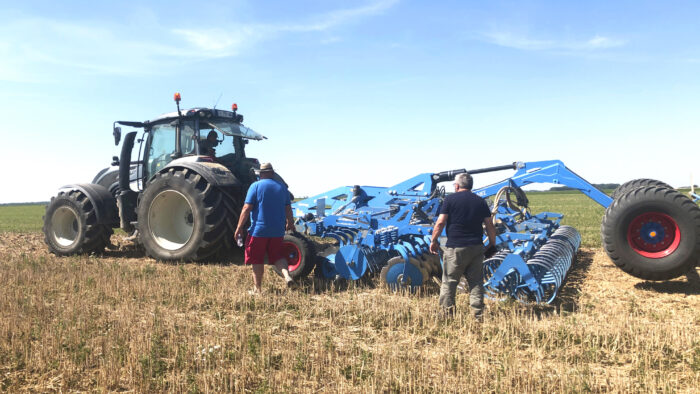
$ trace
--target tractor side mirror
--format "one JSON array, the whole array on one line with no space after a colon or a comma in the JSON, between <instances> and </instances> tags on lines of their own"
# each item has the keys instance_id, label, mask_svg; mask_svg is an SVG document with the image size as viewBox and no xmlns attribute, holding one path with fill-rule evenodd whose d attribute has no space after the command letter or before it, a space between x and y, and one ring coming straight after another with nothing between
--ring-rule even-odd
<instances>
[{"instance_id":1,"label":"tractor side mirror","mask_svg":"<svg viewBox=\"0 0 700 394\"><path fill-rule=\"evenodd\" d=\"M121 128L117 126L115 126L113 130L114 142L115 140L115 147L117 144L118 146L121 139Z\"/></svg>"}]
</instances>

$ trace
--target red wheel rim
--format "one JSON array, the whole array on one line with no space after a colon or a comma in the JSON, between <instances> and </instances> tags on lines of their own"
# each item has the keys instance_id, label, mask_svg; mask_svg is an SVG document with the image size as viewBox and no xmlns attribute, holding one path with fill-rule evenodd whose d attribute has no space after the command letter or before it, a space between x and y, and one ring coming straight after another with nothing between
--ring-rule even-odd
<instances>
[{"instance_id":1,"label":"red wheel rim","mask_svg":"<svg viewBox=\"0 0 700 394\"><path fill-rule=\"evenodd\" d=\"M284 258L288 261L288 270L291 272L295 270L300 266L302 257L300 249L292 242L284 241L282 245L282 250Z\"/></svg>"},{"instance_id":2,"label":"red wheel rim","mask_svg":"<svg viewBox=\"0 0 700 394\"><path fill-rule=\"evenodd\" d=\"M649 258L662 258L671 254L677 249L681 239L681 234L677 223L673 218L663 213L655 212L647 212L639 215L632 220L628 227L627 234L628 245L640 255Z\"/></svg>"}]
</instances>

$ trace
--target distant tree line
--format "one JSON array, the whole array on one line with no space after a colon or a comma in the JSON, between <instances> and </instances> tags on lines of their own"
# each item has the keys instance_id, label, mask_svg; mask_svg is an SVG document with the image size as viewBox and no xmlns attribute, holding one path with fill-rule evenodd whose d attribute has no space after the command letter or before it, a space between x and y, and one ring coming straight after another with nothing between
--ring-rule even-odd
<instances>
[{"instance_id":1,"label":"distant tree line","mask_svg":"<svg viewBox=\"0 0 700 394\"><path fill-rule=\"evenodd\" d=\"M593 186L600 190L611 189L615 189L621 185L617 183L603 183L601 184L593 184ZM556 186L550 188L549 191L557 191L578 190L567 186Z\"/></svg>"},{"instance_id":2,"label":"distant tree line","mask_svg":"<svg viewBox=\"0 0 700 394\"><path fill-rule=\"evenodd\" d=\"M48 201L43 201L39 202L31 202L11 203L0 203L0 206L12 206L31 205L47 205L48 203Z\"/></svg>"},{"instance_id":3,"label":"distant tree line","mask_svg":"<svg viewBox=\"0 0 700 394\"><path fill-rule=\"evenodd\" d=\"M601 190L613 190L620 186L620 184L614 183L605 183L601 184L593 184L594 187ZM567 186L556 186L550 188L549 191L557 191L578 190ZM682 186L676 189L690 189L692 186ZM693 187L697 189L699 187L696 183Z\"/></svg>"}]
</instances>

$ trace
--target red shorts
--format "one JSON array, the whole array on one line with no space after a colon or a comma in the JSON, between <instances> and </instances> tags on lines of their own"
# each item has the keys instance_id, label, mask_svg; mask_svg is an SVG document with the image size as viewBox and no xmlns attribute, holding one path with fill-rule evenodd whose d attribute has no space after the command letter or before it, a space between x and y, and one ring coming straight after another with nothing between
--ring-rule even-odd
<instances>
[{"instance_id":1,"label":"red shorts","mask_svg":"<svg viewBox=\"0 0 700 394\"><path fill-rule=\"evenodd\" d=\"M282 245L283 237L256 237L248 235L246 240L245 249L245 264L264 264L264 259L267 254L269 264L273 264L283 258Z\"/></svg>"}]
</instances>

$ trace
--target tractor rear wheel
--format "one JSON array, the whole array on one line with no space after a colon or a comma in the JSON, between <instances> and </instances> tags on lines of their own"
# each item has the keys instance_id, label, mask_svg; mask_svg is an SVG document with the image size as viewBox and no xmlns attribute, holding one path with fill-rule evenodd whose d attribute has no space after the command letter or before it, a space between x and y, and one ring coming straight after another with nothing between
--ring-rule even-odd
<instances>
[{"instance_id":1,"label":"tractor rear wheel","mask_svg":"<svg viewBox=\"0 0 700 394\"><path fill-rule=\"evenodd\" d=\"M95 208L90 200L83 192L76 190L61 192L50 201L46 208L43 229L45 240L51 253L60 256L65 256L79 254L100 253L110 242L110 238L113 232L110 226L97 223L97 218Z\"/></svg>"},{"instance_id":2,"label":"tractor rear wheel","mask_svg":"<svg viewBox=\"0 0 700 394\"><path fill-rule=\"evenodd\" d=\"M305 237L300 234L297 233L293 234L285 234L282 245L284 257L287 259L289 272L292 278L296 279L308 276L314 268L316 260L316 255L315 250L311 242Z\"/></svg>"},{"instance_id":3,"label":"tractor rear wheel","mask_svg":"<svg viewBox=\"0 0 700 394\"><path fill-rule=\"evenodd\" d=\"M200 175L188 169L171 168L167 171L159 174L147 185L138 207L138 225L139 239L149 256L159 260L172 261L199 261L207 258L224 249L232 247L234 227L238 220L239 208L232 194L210 184Z\"/></svg>"},{"instance_id":4,"label":"tractor rear wheel","mask_svg":"<svg viewBox=\"0 0 700 394\"><path fill-rule=\"evenodd\" d=\"M615 199L628 192L635 189L643 187L652 186L662 187L670 189L674 189L671 186L661 181L652 179L643 178L629 181L624 183L615 189L611 195L611 198Z\"/></svg>"},{"instance_id":5,"label":"tractor rear wheel","mask_svg":"<svg viewBox=\"0 0 700 394\"><path fill-rule=\"evenodd\" d=\"M684 195L672 189L652 186L635 189L618 197L606 210L601 227L604 248L613 262L624 271L638 278L649 280L668 280L682 275L694 268L700 256L700 208Z\"/></svg>"}]
</instances>

